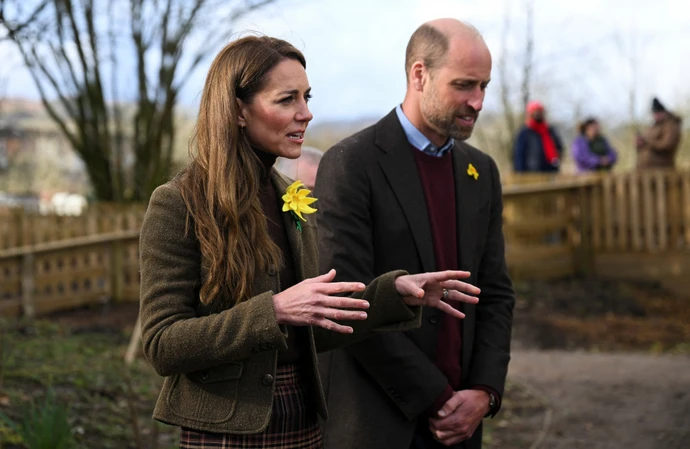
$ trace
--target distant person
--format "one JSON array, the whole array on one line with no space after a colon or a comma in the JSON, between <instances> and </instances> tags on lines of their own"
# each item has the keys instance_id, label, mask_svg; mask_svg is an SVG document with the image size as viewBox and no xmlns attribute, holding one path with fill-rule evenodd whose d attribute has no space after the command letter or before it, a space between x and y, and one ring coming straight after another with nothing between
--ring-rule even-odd
<instances>
[{"instance_id":1,"label":"distant person","mask_svg":"<svg viewBox=\"0 0 690 449\"><path fill-rule=\"evenodd\" d=\"M307 189L314 189L317 171L323 152L315 148L303 146L301 156L296 159L292 159L280 157L276 160L275 168L284 175L293 180L299 180L304 184Z\"/></svg>"},{"instance_id":2,"label":"distant person","mask_svg":"<svg viewBox=\"0 0 690 449\"><path fill-rule=\"evenodd\" d=\"M579 126L579 135L574 139L572 147L573 156L579 172L605 171L610 171L617 160L617 154L615 150L601 133L598 121L594 118L588 118Z\"/></svg>"},{"instance_id":3,"label":"distant person","mask_svg":"<svg viewBox=\"0 0 690 449\"><path fill-rule=\"evenodd\" d=\"M662 168L669 169L675 167L675 159L681 138L681 125L682 119L668 111L658 99L654 98L652 104L652 110L654 121L653 125L643 134L638 134L636 143L637 149L637 165L638 169Z\"/></svg>"},{"instance_id":4,"label":"distant person","mask_svg":"<svg viewBox=\"0 0 690 449\"><path fill-rule=\"evenodd\" d=\"M526 111L527 119L525 124L518 134L514 147L514 172L558 172L563 152L562 142L555 129L547 123L544 105L537 101L530 101L527 106Z\"/></svg>"}]
</instances>

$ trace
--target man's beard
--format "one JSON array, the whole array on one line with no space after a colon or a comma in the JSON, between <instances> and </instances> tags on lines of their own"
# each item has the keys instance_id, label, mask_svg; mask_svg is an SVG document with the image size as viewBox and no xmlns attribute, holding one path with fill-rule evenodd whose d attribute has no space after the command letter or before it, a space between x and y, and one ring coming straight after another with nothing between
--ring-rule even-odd
<instances>
[{"instance_id":1,"label":"man's beard","mask_svg":"<svg viewBox=\"0 0 690 449\"><path fill-rule=\"evenodd\" d=\"M474 127L461 126L456 123L456 118L460 116L469 116L473 117L476 124L478 113L472 109L466 107L459 110L446 110L438 99L435 89L431 88L427 95L422 96L420 107L422 115L435 131L440 134L458 140L463 141L467 139L471 136Z\"/></svg>"}]
</instances>

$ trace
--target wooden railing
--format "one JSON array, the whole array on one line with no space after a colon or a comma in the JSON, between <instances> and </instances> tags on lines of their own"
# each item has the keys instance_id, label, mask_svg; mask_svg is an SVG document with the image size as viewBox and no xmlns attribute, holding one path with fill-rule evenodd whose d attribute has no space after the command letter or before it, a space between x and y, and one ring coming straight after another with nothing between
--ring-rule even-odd
<instances>
[{"instance_id":1,"label":"wooden railing","mask_svg":"<svg viewBox=\"0 0 690 449\"><path fill-rule=\"evenodd\" d=\"M504 227L508 265L514 278L551 278L566 275L596 273L601 275L621 277L629 276L690 277L690 172L647 171L649 172L563 177L528 175L527 180L512 176L504 187ZM672 257L672 264L653 266L663 262L663 257Z\"/></svg>"},{"instance_id":2,"label":"wooden railing","mask_svg":"<svg viewBox=\"0 0 690 449\"><path fill-rule=\"evenodd\" d=\"M139 296L138 235L145 208L142 204L124 205L99 204L88 208L86 213L78 217L46 216L25 213L20 210L0 210L0 315L37 315L93 303L126 300L137 301Z\"/></svg>"},{"instance_id":3,"label":"wooden railing","mask_svg":"<svg viewBox=\"0 0 690 449\"><path fill-rule=\"evenodd\" d=\"M644 172L600 176L511 178L504 186L504 228L508 266L514 279L547 278L594 273L605 276L653 277L657 279L672 279L690 284L690 172ZM83 216L74 218L25 216L14 212L4 215L12 219L0 219L0 315L39 314L92 303L112 301L137 301L139 293L138 236L144 209L142 205L123 208L108 207L94 208Z\"/></svg>"},{"instance_id":4,"label":"wooden railing","mask_svg":"<svg viewBox=\"0 0 690 449\"><path fill-rule=\"evenodd\" d=\"M136 203L130 204L118 204L101 203L90 205L82 215L76 216L42 215L31 213L26 213L21 209L14 209L0 208L0 250L89 236L100 234L139 229L145 212L145 205Z\"/></svg>"},{"instance_id":5,"label":"wooden railing","mask_svg":"<svg viewBox=\"0 0 690 449\"><path fill-rule=\"evenodd\" d=\"M21 314L31 317L51 312L95 303L113 301L137 301L139 296L138 242L139 230L130 230L21 247L0 251L0 314L13 316Z\"/></svg>"}]
</instances>

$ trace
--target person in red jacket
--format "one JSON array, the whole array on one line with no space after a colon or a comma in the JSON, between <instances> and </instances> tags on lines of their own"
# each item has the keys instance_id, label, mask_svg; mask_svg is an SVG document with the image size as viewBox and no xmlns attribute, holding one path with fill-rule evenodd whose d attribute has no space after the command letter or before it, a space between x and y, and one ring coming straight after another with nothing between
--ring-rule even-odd
<instances>
[{"instance_id":1,"label":"person in red jacket","mask_svg":"<svg viewBox=\"0 0 690 449\"><path fill-rule=\"evenodd\" d=\"M544 105L537 101L530 101L526 108L527 121L517 136L514 146L514 172L559 172L563 151L562 142L554 127L550 126L546 119L546 113Z\"/></svg>"}]
</instances>

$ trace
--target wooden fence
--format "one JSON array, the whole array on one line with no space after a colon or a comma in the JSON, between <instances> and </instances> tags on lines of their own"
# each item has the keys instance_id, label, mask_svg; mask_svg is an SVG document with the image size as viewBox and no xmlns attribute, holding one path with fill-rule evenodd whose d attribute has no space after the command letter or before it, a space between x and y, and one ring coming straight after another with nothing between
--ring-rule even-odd
<instances>
[{"instance_id":1,"label":"wooden fence","mask_svg":"<svg viewBox=\"0 0 690 449\"><path fill-rule=\"evenodd\" d=\"M504 184L504 227L508 265L514 279L554 278L576 274L591 274L612 277L651 278L690 286L690 172L646 172L574 177L513 177ZM78 217L32 216L13 211L0 213L0 315L43 314L57 310L105 301L137 301L139 292L138 235L144 212L143 205L121 206L101 205Z\"/></svg>"},{"instance_id":2,"label":"wooden fence","mask_svg":"<svg viewBox=\"0 0 690 449\"><path fill-rule=\"evenodd\" d=\"M506 238L508 265L514 278L550 278L567 275L596 273L600 276L622 278L650 278L675 284L685 282L690 288L690 224L690 172L647 171L647 172L574 177L541 177L530 175L526 180L512 177L504 187L504 230Z\"/></svg>"},{"instance_id":3,"label":"wooden fence","mask_svg":"<svg viewBox=\"0 0 690 449\"><path fill-rule=\"evenodd\" d=\"M139 295L138 237L144 210L143 205L123 206L100 205L90 208L84 215L77 217L43 216L27 214L14 210L1 212L0 225L0 315L11 316L20 314L37 315L94 303L125 300L136 301Z\"/></svg>"}]
</instances>

